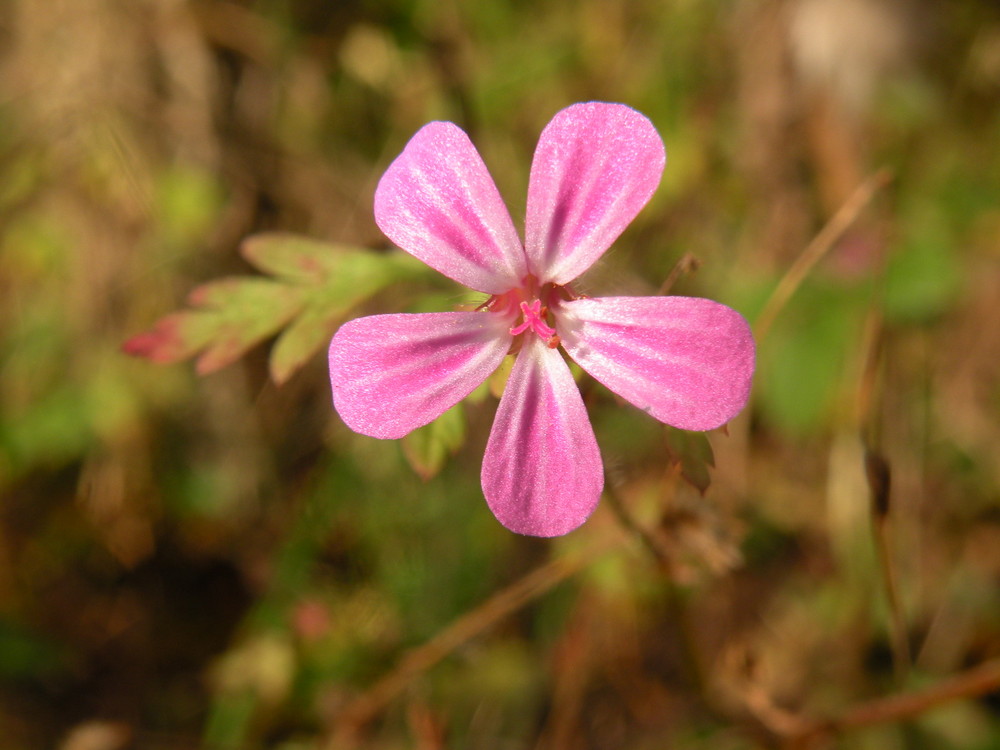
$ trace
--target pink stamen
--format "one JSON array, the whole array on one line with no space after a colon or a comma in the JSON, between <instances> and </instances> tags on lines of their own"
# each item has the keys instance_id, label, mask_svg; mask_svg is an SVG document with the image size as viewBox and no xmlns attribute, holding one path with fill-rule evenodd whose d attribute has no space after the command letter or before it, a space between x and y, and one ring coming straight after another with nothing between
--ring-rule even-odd
<instances>
[{"instance_id":1,"label":"pink stamen","mask_svg":"<svg viewBox=\"0 0 1000 750\"><path fill-rule=\"evenodd\" d=\"M519 304L524 317L523 322L519 325L510 329L511 335L519 335L530 328L533 331L547 341L552 339L556 334L555 330L545 323L544 317L547 313L547 308L542 308L540 300L536 299L529 303L523 301Z\"/></svg>"}]
</instances>

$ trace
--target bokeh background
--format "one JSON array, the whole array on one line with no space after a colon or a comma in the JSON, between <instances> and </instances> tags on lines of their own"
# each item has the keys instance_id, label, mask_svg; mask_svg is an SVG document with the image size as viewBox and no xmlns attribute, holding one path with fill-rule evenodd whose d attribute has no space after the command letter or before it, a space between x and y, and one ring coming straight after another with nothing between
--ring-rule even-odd
<instances>
[{"instance_id":1,"label":"bokeh background","mask_svg":"<svg viewBox=\"0 0 1000 750\"><path fill-rule=\"evenodd\" d=\"M483 0L5 0L0 30L0 745L14 750L440 748L1000 748L1000 408L1000 5L984 0ZM274 229L383 253L390 249L372 221L372 193L382 171L423 123L451 119L470 132L520 224L533 145L550 116L570 102L595 99L625 102L649 116L665 139L669 161L660 191L584 284L594 294L654 294L687 256L672 292L715 297L755 321L775 288L824 225L878 169L887 175L762 334L753 402L735 423L708 436L716 464L704 493L706 442L665 428L591 383L581 381L606 463L607 497L587 525L561 540L513 536L492 518L479 491L479 464L497 399L484 393L447 432L444 466L419 477L399 444L353 435L333 414L322 351L279 388L269 379L267 344L204 378L187 362L165 366L122 354L122 343L183 304L192 287L223 276L257 274L238 253L245 236ZM957 674L965 696L862 722L824 738L813 723L912 690L933 690ZM467 295L430 275L387 286L352 312L448 309ZM995 665L983 684L960 682L978 664ZM892 476L888 507L871 500L885 476Z\"/></svg>"}]
</instances>

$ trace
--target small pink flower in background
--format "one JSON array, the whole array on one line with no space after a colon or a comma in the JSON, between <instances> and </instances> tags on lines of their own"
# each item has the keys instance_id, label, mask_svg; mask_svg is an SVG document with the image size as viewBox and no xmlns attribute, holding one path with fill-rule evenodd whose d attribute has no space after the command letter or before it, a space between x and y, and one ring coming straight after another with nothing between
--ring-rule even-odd
<instances>
[{"instance_id":1,"label":"small pink flower in background","mask_svg":"<svg viewBox=\"0 0 1000 750\"><path fill-rule=\"evenodd\" d=\"M582 524L597 505L603 486L602 458L579 391L559 347L600 383L660 421L687 430L709 430L730 421L747 402L754 365L754 343L747 323L735 310L706 299L682 297L628 297L580 298L569 285L603 254L653 195L666 164L663 142L647 117L621 104L592 102L574 105L558 113L541 134L530 171L524 244L478 152L461 129L449 122L432 122L418 131L382 177L375 195L375 222L394 243L451 279L490 296L478 311L379 315L352 320L341 327L331 342L329 360L335 408L351 430L378 438L399 438L435 419L478 387L512 350L517 355L488 440L481 475L484 496L499 522L514 532L544 537L565 534Z\"/></svg>"}]
</instances>

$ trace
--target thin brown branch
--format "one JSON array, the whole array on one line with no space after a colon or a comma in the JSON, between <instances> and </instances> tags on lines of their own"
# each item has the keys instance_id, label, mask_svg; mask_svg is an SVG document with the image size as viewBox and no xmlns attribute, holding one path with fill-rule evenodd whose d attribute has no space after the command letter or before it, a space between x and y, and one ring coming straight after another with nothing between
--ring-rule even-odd
<instances>
[{"instance_id":1,"label":"thin brown branch","mask_svg":"<svg viewBox=\"0 0 1000 750\"><path fill-rule=\"evenodd\" d=\"M279 28L263 16L234 2L192 3L189 9L194 19L208 39L221 47L234 51L255 62L263 64L271 64L280 48L281 33Z\"/></svg>"},{"instance_id":2,"label":"thin brown branch","mask_svg":"<svg viewBox=\"0 0 1000 750\"><path fill-rule=\"evenodd\" d=\"M1000 689L1000 658L985 662L922 690L891 696L854 707L833 722L832 726L839 731L843 731L912 718L942 705L956 700L981 696Z\"/></svg>"},{"instance_id":3,"label":"thin brown branch","mask_svg":"<svg viewBox=\"0 0 1000 750\"><path fill-rule=\"evenodd\" d=\"M879 417L881 394L879 373L882 353L883 327L882 316L877 305L873 305L867 317L863 340L864 361L856 397L856 417L861 440L864 445L864 472L869 489L874 539L884 592L890 615L890 630L894 669L899 685L904 682L911 666L912 659L909 646L906 618L899 590L898 573L892 546L892 508L891 465L880 449L881 426Z\"/></svg>"},{"instance_id":4,"label":"thin brown branch","mask_svg":"<svg viewBox=\"0 0 1000 750\"><path fill-rule=\"evenodd\" d=\"M672 562L671 557L663 545L662 540L642 526L625 506L614 487L609 484L605 489L606 502L614 513L616 518L624 530L639 540L650 554L667 573L669 578L673 581Z\"/></svg>"},{"instance_id":5,"label":"thin brown branch","mask_svg":"<svg viewBox=\"0 0 1000 750\"><path fill-rule=\"evenodd\" d=\"M460 617L430 640L408 652L394 669L346 706L337 718L337 725L324 747L328 750L340 750L357 746L361 731L420 675L435 665L455 650L499 621L545 593L592 563L603 554L625 541L620 535L596 541L580 552L551 560L496 594L477 608Z\"/></svg>"},{"instance_id":6,"label":"thin brown branch","mask_svg":"<svg viewBox=\"0 0 1000 750\"><path fill-rule=\"evenodd\" d=\"M862 728L914 718L928 711L959 699L979 697L1000 689L1000 658L996 658L952 676L921 690L886 697L859 704L830 719L815 721L805 726L802 731L786 738L786 748L805 748L823 738Z\"/></svg>"},{"instance_id":7,"label":"thin brown branch","mask_svg":"<svg viewBox=\"0 0 1000 750\"><path fill-rule=\"evenodd\" d=\"M666 295L681 277L695 273L702 263L693 253L687 252L679 259L657 291L657 295Z\"/></svg>"},{"instance_id":8,"label":"thin brown branch","mask_svg":"<svg viewBox=\"0 0 1000 750\"><path fill-rule=\"evenodd\" d=\"M759 342L766 336L779 314L817 263L825 256L852 225L877 192L891 180L891 173L884 169L877 172L862 183L832 217L791 265L765 304L754 325L755 337Z\"/></svg>"},{"instance_id":9,"label":"thin brown branch","mask_svg":"<svg viewBox=\"0 0 1000 750\"><path fill-rule=\"evenodd\" d=\"M689 682L699 696L704 698L706 682L701 655L698 649L685 602L676 579L674 560L669 551L665 547L662 539L638 522L610 484L605 489L605 499L624 530L639 540L658 564L666 580L665 592L668 604L677 624L684 669ZM671 472L669 479L673 487L679 473L679 467L675 467Z\"/></svg>"},{"instance_id":10,"label":"thin brown branch","mask_svg":"<svg viewBox=\"0 0 1000 750\"><path fill-rule=\"evenodd\" d=\"M899 683L903 682L908 674L912 663L905 617L901 598L899 593L898 576L892 553L889 519L888 515L877 515L873 513L875 544L880 564L882 583L890 615L890 627L894 669Z\"/></svg>"}]
</instances>

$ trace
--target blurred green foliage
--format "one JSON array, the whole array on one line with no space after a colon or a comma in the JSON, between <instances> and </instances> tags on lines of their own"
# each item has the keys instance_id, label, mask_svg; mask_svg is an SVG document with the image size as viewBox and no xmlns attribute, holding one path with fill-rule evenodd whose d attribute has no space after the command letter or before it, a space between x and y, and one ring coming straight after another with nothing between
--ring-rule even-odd
<instances>
[{"instance_id":1,"label":"blurred green foliage","mask_svg":"<svg viewBox=\"0 0 1000 750\"><path fill-rule=\"evenodd\" d=\"M783 745L781 718L831 717L860 702L940 680L1000 655L1000 333L996 287L1000 279L1000 11L988 1L740 0L482 2L265 0L122 3L106 0L13 1L0 55L0 733L5 747L310 748L748 748ZM464 404L403 442L382 442L352 434L333 414L322 350L339 321L365 313L448 309L482 302L391 249L372 222L371 197L381 172L428 119L452 119L470 132L519 223L537 133L559 108L587 98L626 102L655 122L667 146L668 165L659 193L584 283L595 294L654 294L686 252L701 261L670 292L714 297L754 319L797 256L864 176L886 166L894 175L800 287L761 342L753 404L727 431L701 436L668 431L580 375L606 464L608 498L581 531L551 542L514 537L496 524L480 494L479 466L503 373ZM847 735L843 747L984 748L1000 744L996 691ZM906 677L892 667L893 626L869 514L862 434L892 467L889 551L914 664ZM124 355L121 346L178 309L193 333L172 359L204 354L201 378L188 363L160 366ZM471 630L407 673L408 658L465 617ZM627 533L607 500L624 509L646 534ZM531 593L506 609L503 602L527 575ZM404 678L385 696L374 686L402 670Z\"/></svg>"}]
</instances>

